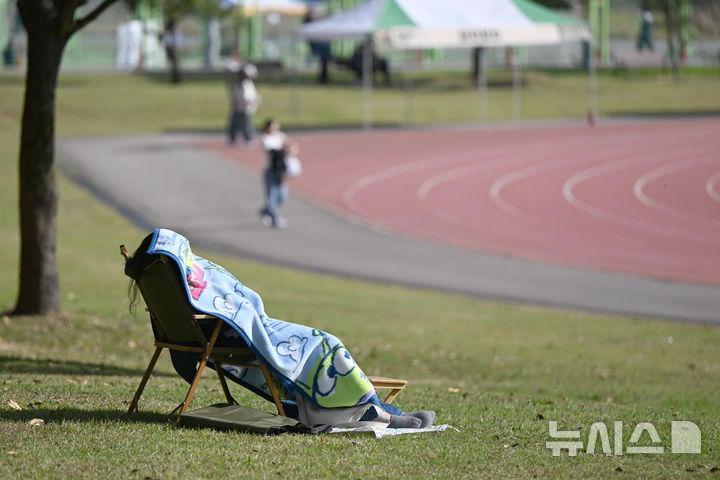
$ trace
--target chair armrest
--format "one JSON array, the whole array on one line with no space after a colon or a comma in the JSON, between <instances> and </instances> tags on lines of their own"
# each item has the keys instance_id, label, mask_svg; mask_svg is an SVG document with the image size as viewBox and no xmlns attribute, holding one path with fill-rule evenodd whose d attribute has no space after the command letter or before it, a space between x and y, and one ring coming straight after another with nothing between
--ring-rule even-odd
<instances>
[{"instance_id":1,"label":"chair armrest","mask_svg":"<svg viewBox=\"0 0 720 480\"><path fill-rule=\"evenodd\" d=\"M370 380L374 387L379 388L395 388L404 389L407 384L407 380L395 379L388 378L384 377L372 376L367 376L368 380Z\"/></svg>"},{"instance_id":2,"label":"chair armrest","mask_svg":"<svg viewBox=\"0 0 720 480\"><path fill-rule=\"evenodd\" d=\"M392 403L396 396L405 388L407 384L407 380L395 379L388 378L384 377L368 376L368 380L372 383L374 388L386 388L391 390L384 402L388 403Z\"/></svg>"}]
</instances>

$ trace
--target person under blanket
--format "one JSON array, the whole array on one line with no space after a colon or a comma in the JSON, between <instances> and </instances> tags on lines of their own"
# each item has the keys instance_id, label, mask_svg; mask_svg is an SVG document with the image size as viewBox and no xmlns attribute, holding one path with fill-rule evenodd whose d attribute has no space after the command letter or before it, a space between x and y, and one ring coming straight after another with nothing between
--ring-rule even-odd
<instances>
[{"instance_id":1,"label":"person under blanket","mask_svg":"<svg viewBox=\"0 0 720 480\"><path fill-rule=\"evenodd\" d=\"M187 239L173 231L156 228L153 233L147 236L126 263L125 272L131 279L131 307L137 300L135 281L139 279L146 267L161 254L173 260L183 274L188 299L196 310L222 318L226 325L221 336L226 346L238 341L250 347L275 375L288 406L286 414L297 419L300 412L305 414L305 418L323 418L325 413L340 412L344 409L365 412L361 420L382 422L393 428L423 428L432 426L436 415L432 410L405 412L395 406L381 401L368 380L339 339L328 333L308 326L286 322L267 316L263 302L259 294L242 284L229 272L222 267L192 253ZM227 377L266 398L264 379L255 377L246 368L242 371L223 368ZM187 352L171 351L173 365L180 376L190 383L195 373L197 359ZM373 404L381 409L362 409Z\"/></svg>"}]
</instances>

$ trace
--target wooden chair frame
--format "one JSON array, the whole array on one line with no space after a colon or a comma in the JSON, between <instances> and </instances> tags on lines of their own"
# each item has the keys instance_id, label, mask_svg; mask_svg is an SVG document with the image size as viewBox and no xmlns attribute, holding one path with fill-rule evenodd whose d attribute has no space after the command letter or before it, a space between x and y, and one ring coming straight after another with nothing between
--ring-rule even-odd
<instances>
[{"instance_id":1,"label":"wooden chair frame","mask_svg":"<svg viewBox=\"0 0 720 480\"><path fill-rule=\"evenodd\" d=\"M212 359L224 394L229 404L237 404L230 392L225 378L223 374L223 364L233 365L244 368L252 368L261 370L270 391L274 403L280 415L286 416L283 406L267 366L254 355L252 355L258 364L230 361L226 360L222 362L212 356L214 352L220 350L227 354L227 348L223 347L216 349L216 343L225 321L215 316L205 314L193 313L189 319L193 326L199 329L201 322L214 322L211 335L205 341L203 346L191 346L158 340L154 342L155 350L146 369L128 409L128 413L131 414L138 411L139 400L152 373L163 349L200 353L200 359L196 373L184 399L170 414L178 413L178 423L182 414L186 412L193 397L208 360ZM382 377L367 376L376 389L386 389L390 390L384 401L390 404L407 384L406 380L393 379ZM170 261L167 256L161 255L145 268L145 272L158 262L166 263ZM123 244L119 248L126 262L131 258ZM157 318L150 304L148 310L153 321ZM237 349L245 354L251 353L249 349Z\"/></svg>"},{"instance_id":2,"label":"wooden chair frame","mask_svg":"<svg viewBox=\"0 0 720 480\"><path fill-rule=\"evenodd\" d=\"M205 347L194 347L155 341L154 344L156 348L128 410L130 414L138 411L138 403L149 378L163 349L200 353L201 357L196 374L184 400L170 414L177 412L179 416L186 412L193 396L208 360L212 358L213 349L223 323L223 319L217 319L212 335ZM252 368L261 370L269 388L275 405L279 414L285 417L285 412L269 371L263 363L258 360L258 365L242 362L225 362L225 364L248 368ZM223 363L218 360L212 359L224 394L228 403L237 404L231 394L222 370ZM214 316L198 314L193 316L193 320L214 319Z\"/></svg>"},{"instance_id":3,"label":"wooden chair frame","mask_svg":"<svg viewBox=\"0 0 720 480\"><path fill-rule=\"evenodd\" d=\"M404 390L407 384L406 380L395 379L373 376L368 376L368 381L369 379L375 389L391 389L384 401L386 403L392 403L399 393Z\"/></svg>"},{"instance_id":4,"label":"wooden chair frame","mask_svg":"<svg viewBox=\"0 0 720 480\"><path fill-rule=\"evenodd\" d=\"M193 397L208 360L212 359L216 371L224 394L228 403L237 404L230 392L223 371L224 364L247 368L260 369L270 391L271 396L279 414L285 416L285 411L267 366L251 352L249 348L239 348L215 347L224 321L216 316L192 312L187 319L178 319L182 321L188 320L198 332L198 337L203 339L198 346L190 346L183 344L157 340L154 341L155 350L146 369L128 409L130 414L138 411L138 403L163 349L196 353L200 354L200 360L195 374L184 400L170 414L177 412L181 415L186 412ZM257 364L241 361L234 361L228 360L234 350L241 354L239 356L256 360ZM144 269L145 273L159 262L166 264L171 261L165 255L160 255L151 263ZM153 309L152 302L147 302L146 293L140 288L142 294L148 304L148 310L153 321L157 320L157 313ZM208 338L202 333L201 324L212 326L212 332ZM127 262L131 258L124 245L120 247L121 253ZM218 359L216 355L222 354L223 360Z\"/></svg>"}]
</instances>

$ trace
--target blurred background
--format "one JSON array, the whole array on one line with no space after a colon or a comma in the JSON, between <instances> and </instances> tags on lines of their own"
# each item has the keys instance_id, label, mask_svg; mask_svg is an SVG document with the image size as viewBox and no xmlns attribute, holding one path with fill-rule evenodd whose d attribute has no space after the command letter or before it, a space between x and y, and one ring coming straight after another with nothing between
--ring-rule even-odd
<instances>
[{"instance_id":1,"label":"blurred background","mask_svg":"<svg viewBox=\"0 0 720 480\"><path fill-rule=\"evenodd\" d=\"M153 71L166 69L175 57L179 68L186 70L218 71L232 59L256 62L262 67L301 71L317 71L319 58L311 50L309 42L299 39L296 33L303 22L320 19L363 4L367 0L219 0L215 2L165 0L161 1L140 0L117 3L73 37L65 52L62 68L68 70L96 70ZM685 66L720 66L720 1L706 0L669 2L660 0L545 0L536 2L553 8L570 17L588 22L594 32L599 66L612 66L619 61L633 62L640 30L640 13L646 9L653 14L653 37L656 55L677 54ZM587 51L581 42L524 47L510 55L506 48L489 48L485 60L489 68L505 68L512 55L528 67L577 68L586 62ZM459 70L471 68L473 58L466 49L448 49L435 48L418 51L381 51L395 70ZM25 37L14 0L0 0L0 42L5 69L23 68L25 57ZM333 57L350 57L358 43L354 39L341 39L330 43ZM100 0L90 0L84 8L90 11ZM675 36L672 48L667 42Z\"/></svg>"}]
</instances>

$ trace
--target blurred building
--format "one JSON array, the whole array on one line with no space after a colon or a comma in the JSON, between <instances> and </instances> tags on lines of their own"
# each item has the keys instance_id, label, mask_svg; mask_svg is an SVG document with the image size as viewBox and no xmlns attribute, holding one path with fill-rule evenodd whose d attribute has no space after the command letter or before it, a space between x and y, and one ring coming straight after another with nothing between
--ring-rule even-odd
<instances>
[{"instance_id":1,"label":"blurred building","mask_svg":"<svg viewBox=\"0 0 720 480\"><path fill-rule=\"evenodd\" d=\"M186 69L220 69L227 60L239 58L259 62L266 61L298 69L316 70L317 58L312 57L308 43L295 38L294 33L309 10L315 19L354 7L366 0L217 0L223 7L221 14L209 19L196 14L186 15L181 19L172 38L163 37L163 14L149 2L139 2L136 9L130 10L125 2L118 1L71 39L63 59L62 69L145 71L166 68L163 40L175 42L182 67ZM0 44L4 68L23 68L25 57L25 35L13 0L0 0ZM637 26L638 3L634 0L610 0L606 26L609 32L609 51L633 51ZM583 53L580 45L531 46L519 53L519 59L529 66L558 68L577 67L581 62ZM696 12L692 17L692 47L686 62L691 65L718 65L720 51L720 35L707 27L707 16ZM447 49L432 49L421 52L422 69L467 69L471 60L466 51ZM384 52L396 69L417 68L418 55L411 52ZM355 48L355 41L344 40L331 43L333 55L348 58ZM489 49L486 58L489 67L507 64L507 52L501 49ZM661 24L662 15L656 15L657 28L655 34L656 51L666 50ZM578 6L570 15L582 18L588 14L579 7L582 2L571 2ZM82 8L87 11L97 5L101 0L90 0Z\"/></svg>"}]
</instances>

